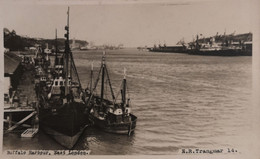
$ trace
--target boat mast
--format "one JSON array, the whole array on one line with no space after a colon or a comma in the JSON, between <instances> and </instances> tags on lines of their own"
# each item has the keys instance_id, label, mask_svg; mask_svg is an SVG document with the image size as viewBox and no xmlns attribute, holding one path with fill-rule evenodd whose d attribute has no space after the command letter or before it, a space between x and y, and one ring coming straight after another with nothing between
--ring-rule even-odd
<instances>
[{"instance_id":1,"label":"boat mast","mask_svg":"<svg viewBox=\"0 0 260 159\"><path fill-rule=\"evenodd\" d=\"M66 59L65 63L66 65L65 72L65 96L69 93L68 84L68 71L69 67L68 69L69 63L69 54L70 50L69 45L69 8L68 6L67 17L67 26L65 26L65 30L68 32L65 34L66 39L65 42L65 61Z\"/></svg>"},{"instance_id":2,"label":"boat mast","mask_svg":"<svg viewBox=\"0 0 260 159\"><path fill-rule=\"evenodd\" d=\"M102 61L102 75L101 90L101 106L103 106L103 102L104 92L104 83L105 69L105 51L103 52Z\"/></svg>"},{"instance_id":3,"label":"boat mast","mask_svg":"<svg viewBox=\"0 0 260 159\"><path fill-rule=\"evenodd\" d=\"M56 51L55 56L55 61L57 58L57 54L58 50L57 46L58 48L57 39L57 29L55 29L55 53Z\"/></svg>"},{"instance_id":4,"label":"boat mast","mask_svg":"<svg viewBox=\"0 0 260 159\"><path fill-rule=\"evenodd\" d=\"M199 37L198 39L198 35L197 33L196 40L196 50L199 50L199 45L198 41Z\"/></svg>"},{"instance_id":5,"label":"boat mast","mask_svg":"<svg viewBox=\"0 0 260 159\"><path fill-rule=\"evenodd\" d=\"M90 84L90 94L92 94L92 89L93 75L93 62L92 60L91 69L91 77L90 81L91 79Z\"/></svg>"},{"instance_id":6,"label":"boat mast","mask_svg":"<svg viewBox=\"0 0 260 159\"><path fill-rule=\"evenodd\" d=\"M59 64L59 62L57 56L58 49L56 48L58 47L57 42L57 29L55 29L55 66Z\"/></svg>"},{"instance_id":7,"label":"boat mast","mask_svg":"<svg viewBox=\"0 0 260 159\"><path fill-rule=\"evenodd\" d=\"M124 76L123 83L122 96L122 103L124 107L126 103L126 70L124 67Z\"/></svg>"}]
</instances>

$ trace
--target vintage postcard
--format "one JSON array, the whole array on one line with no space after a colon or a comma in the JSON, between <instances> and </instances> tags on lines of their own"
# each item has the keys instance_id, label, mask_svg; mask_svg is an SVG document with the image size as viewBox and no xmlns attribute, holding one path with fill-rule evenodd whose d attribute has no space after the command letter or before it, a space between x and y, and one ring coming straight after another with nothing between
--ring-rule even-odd
<instances>
[{"instance_id":1,"label":"vintage postcard","mask_svg":"<svg viewBox=\"0 0 260 159\"><path fill-rule=\"evenodd\" d=\"M158 158L259 158L259 121L260 57L259 53L260 3L256 0L182 0L77 0L73 1L65 0L41 0L9 1L1 0L1 7L1 92L2 96L1 103L1 154L4 158L35 157L101 157Z\"/></svg>"}]
</instances>

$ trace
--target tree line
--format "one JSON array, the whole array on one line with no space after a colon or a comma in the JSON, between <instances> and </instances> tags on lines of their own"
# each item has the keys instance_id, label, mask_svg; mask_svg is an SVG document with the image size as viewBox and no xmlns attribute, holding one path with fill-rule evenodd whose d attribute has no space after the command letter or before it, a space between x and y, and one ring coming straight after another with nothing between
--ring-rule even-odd
<instances>
[{"instance_id":1,"label":"tree line","mask_svg":"<svg viewBox=\"0 0 260 159\"><path fill-rule=\"evenodd\" d=\"M56 44L56 40L54 39L38 39L17 35L15 30L10 31L9 29L5 28L4 29L4 47L10 49L10 51L23 51L27 48L35 46L37 44L41 45L44 49L46 47L46 43L48 44L49 48L50 48ZM65 44L65 39L63 38L58 38L57 40L57 44L59 48L64 48ZM83 40L75 40L77 44L78 42L81 46L85 46L88 45L88 42ZM70 40L70 43L72 43L72 40Z\"/></svg>"}]
</instances>

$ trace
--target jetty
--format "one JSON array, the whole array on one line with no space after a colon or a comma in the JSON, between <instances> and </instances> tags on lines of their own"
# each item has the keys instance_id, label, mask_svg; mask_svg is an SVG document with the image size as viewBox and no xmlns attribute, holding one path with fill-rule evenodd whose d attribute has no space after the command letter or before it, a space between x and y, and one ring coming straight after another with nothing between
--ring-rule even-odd
<instances>
[{"instance_id":1,"label":"jetty","mask_svg":"<svg viewBox=\"0 0 260 159\"><path fill-rule=\"evenodd\" d=\"M38 131L38 109L37 111L38 104L34 89L34 70L32 58L29 56L21 56L13 52L5 52L4 55L4 133L12 132L17 130L22 131L21 137L33 137Z\"/></svg>"}]
</instances>

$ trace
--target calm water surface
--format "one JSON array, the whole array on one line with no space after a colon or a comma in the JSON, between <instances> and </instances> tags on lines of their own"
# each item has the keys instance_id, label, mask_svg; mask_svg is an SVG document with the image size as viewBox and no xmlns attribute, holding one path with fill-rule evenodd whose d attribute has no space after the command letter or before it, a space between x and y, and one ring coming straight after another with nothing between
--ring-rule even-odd
<instances>
[{"instance_id":1,"label":"calm water surface","mask_svg":"<svg viewBox=\"0 0 260 159\"><path fill-rule=\"evenodd\" d=\"M103 132L95 128L88 128L82 138L74 149L90 149L92 154L96 155L117 154L177 154L181 148L238 148L243 147L243 140L250 129L250 118L252 73L252 57L226 57L198 56L182 54L140 52L134 49L123 50L107 51L106 60L115 94L117 94L123 77L123 68L127 68L127 79L129 92L132 106L132 110L138 118L137 128L135 132L132 136L116 135ZM4 135L4 149L40 149L64 149L43 133L40 132L34 139L23 139L16 137L18 134L12 134ZM89 84L91 63L93 60L94 64L95 75L97 75L101 62L102 51L97 51L93 52L89 51L87 52L74 52L74 56L82 84L84 88Z\"/></svg>"}]
</instances>

